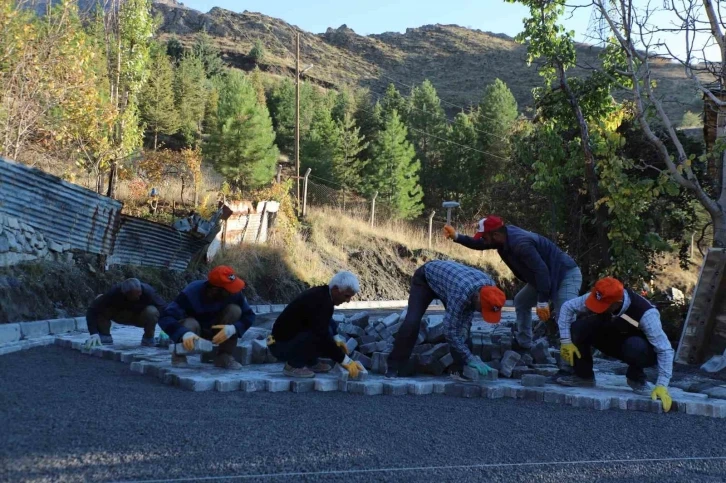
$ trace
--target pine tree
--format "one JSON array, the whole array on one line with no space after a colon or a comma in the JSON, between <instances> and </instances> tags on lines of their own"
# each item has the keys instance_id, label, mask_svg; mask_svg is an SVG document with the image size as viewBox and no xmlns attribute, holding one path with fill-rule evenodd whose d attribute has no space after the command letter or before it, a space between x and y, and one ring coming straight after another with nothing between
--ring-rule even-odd
<instances>
[{"instance_id":1,"label":"pine tree","mask_svg":"<svg viewBox=\"0 0 726 483\"><path fill-rule=\"evenodd\" d=\"M201 124L204 117L207 98L207 82L204 67L201 59L190 53L186 53L182 59L176 71L174 86L175 86L175 100L180 122L180 131L187 146L195 146L201 136Z\"/></svg>"},{"instance_id":2,"label":"pine tree","mask_svg":"<svg viewBox=\"0 0 726 483\"><path fill-rule=\"evenodd\" d=\"M204 156L212 162L216 170L220 173L234 186L241 189L256 189L270 182L274 175L275 167L279 152L274 143L275 135L267 108L258 104L255 89L240 71L230 71L217 81L219 94L217 122L204 146Z\"/></svg>"},{"instance_id":3,"label":"pine tree","mask_svg":"<svg viewBox=\"0 0 726 483\"><path fill-rule=\"evenodd\" d=\"M442 187L442 198L461 201L462 211L468 214L475 214L473 208L480 204L483 192L480 188L480 180L471 174L476 172L480 159L481 153L468 148L475 148L478 143L478 136L470 116L464 113L458 113L453 123L447 127L446 139L452 142L444 144L443 159L443 168L441 172L440 182Z\"/></svg>"},{"instance_id":4,"label":"pine tree","mask_svg":"<svg viewBox=\"0 0 726 483\"><path fill-rule=\"evenodd\" d=\"M295 86L292 80L286 79L273 87L269 95L268 106L277 135L277 145L283 153L292 156L294 152L295 112ZM310 128L314 112L313 89L309 83L302 83L300 87L300 138L305 140Z\"/></svg>"},{"instance_id":5,"label":"pine tree","mask_svg":"<svg viewBox=\"0 0 726 483\"><path fill-rule=\"evenodd\" d=\"M261 40L257 39L254 44L248 55L255 63L255 64L259 64L263 62L266 54L264 46Z\"/></svg>"},{"instance_id":6,"label":"pine tree","mask_svg":"<svg viewBox=\"0 0 726 483\"><path fill-rule=\"evenodd\" d=\"M313 114L313 118L310 129L301 144L301 171L311 168L313 173L319 177L329 179L333 177L332 172L332 163L334 152L338 144L339 133L335 123L332 118L330 111L325 104L320 103L316 107Z\"/></svg>"},{"instance_id":7,"label":"pine tree","mask_svg":"<svg viewBox=\"0 0 726 483\"><path fill-rule=\"evenodd\" d=\"M513 95L505 83L498 78L485 88L483 97L474 118L474 126L479 132L479 149L491 154L482 155L480 174L493 173L500 173L505 171L505 164L511 153L510 135L513 129L518 116L517 103Z\"/></svg>"},{"instance_id":8,"label":"pine tree","mask_svg":"<svg viewBox=\"0 0 726 483\"><path fill-rule=\"evenodd\" d=\"M166 46L166 54L177 66L183 57L184 53L184 47L176 36L174 36L167 41Z\"/></svg>"},{"instance_id":9,"label":"pine tree","mask_svg":"<svg viewBox=\"0 0 726 483\"><path fill-rule=\"evenodd\" d=\"M380 106L377 115L379 119L379 128L383 129L386 124L390 119L394 111L398 114L399 118L402 122L406 123L409 108L407 100L403 97L393 84L389 84L385 92L385 95L376 103Z\"/></svg>"},{"instance_id":10,"label":"pine tree","mask_svg":"<svg viewBox=\"0 0 726 483\"><path fill-rule=\"evenodd\" d=\"M175 106L173 89L174 75L172 64L161 46L156 45L152 51L150 74L145 85L140 94L140 106L141 118L146 124L147 128L153 135L153 147L156 152L159 133L169 135L175 134L179 127L179 117Z\"/></svg>"},{"instance_id":11,"label":"pine tree","mask_svg":"<svg viewBox=\"0 0 726 483\"><path fill-rule=\"evenodd\" d=\"M193 54L202 61L207 78L210 79L223 73L225 69L225 65L220 55L220 51L213 42L212 39L206 31L199 31L195 37L195 42L192 48Z\"/></svg>"},{"instance_id":12,"label":"pine tree","mask_svg":"<svg viewBox=\"0 0 726 483\"><path fill-rule=\"evenodd\" d=\"M384 129L380 132L374 144L373 150L374 156L369 164L368 177L368 192L378 191L380 199L387 201L392 207L397 217L405 219L410 219L420 215L423 210L423 195L419 181L420 162L415 158L415 150L407 138L407 130L396 111L392 111Z\"/></svg>"},{"instance_id":13,"label":"pine tree","mask_svg":"<svg viewBox=\"0 0 726 483\"><path fill-rule=\"evenodd\" d=\"M426 195L425 199L427 206L438 206L443 198L439 181L443 170L442 159L443 139L446 129L446 117L435 89L429 80L425 80L421 85L414 88L409 99L409 112L406 124L409 129L409 138L413 143L418 158L421 162L421 183Z\"/></svg>"},{"instance_id":14,"label":"pine tree","mask_svg":"<svg viewBox=\"0 0 726 483\"><path fill-rule=\"evenodd\" d=\"M365 142L365 136L360 134L360 128L355 126L355 121L350 113L346 113L342 121L337 121L338 135L338 143L334 151L332 161L332 169L335 181L346 189L359 190L362 183L362 175L366 165L366 161L360 158L360 154L368 147L369 143Z\"/></svg>"},{"instance_id":15,"label":"pine tree","mask_svg":"<svg viewBox=\"0 0 726 483\"><path fill-rule=\"evenodd\" d=\"M350 88L346 86L343 86L340 91L334 93L333 105L331 113L333 119L337 122L343 121L346 115L353 115L356 108L356 100L354 94Z\"/></svg>"},{"instance_id":16,"label":"pine tree","mask_svg":"<svg viewBox=\"0 0 726 483\"><path fill-rule=\"evenodd\" d=\"M259 67L255 66L255 67L249 75L249 80L255 89L257 95L258 103L263 106L267 106L267 101L265 91L265 87L262 74Z\"/></svg>"}]
</instances>

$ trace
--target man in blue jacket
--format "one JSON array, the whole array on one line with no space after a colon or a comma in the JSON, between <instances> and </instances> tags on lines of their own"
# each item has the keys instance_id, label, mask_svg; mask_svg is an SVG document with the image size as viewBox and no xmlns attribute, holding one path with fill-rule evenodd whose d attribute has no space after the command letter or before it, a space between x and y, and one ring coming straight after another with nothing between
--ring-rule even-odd
<instances>
[{"instance_id":1,"label":"man in blue jacket","mask_svg":"<svg viewBox=\"0 0 726 483\"><path fill-rule=\"evenodd\" d=\"M516 277L527 284L517 294L514 299L517 321L517 332L514 347L525 350L531 348L533 336L531 309L536 306L536 312L539 319L544 322L550 318L550 300L553 304L555 312L559 313L561 307L566 301L578 297L582 282L581 271L573 259L547 238L511 225L505 225L499 217L491 215L479 220L477 232L474 237L458 234L454 228L448 225L444 227L445 236L462 245L475 250L497 249L500 256Z\"/></svg>"},{"instance_id":2,"label":"man in blue jacket","mask_svg":"<svg viewBox=\"0 0 726 483\"><path fill-rule=\"evenodd\" d=\"M215 366L228 369L241 369L241 364L234 360L233 352L239 338L254 323L255 315L242 292L246 283L236 275L230 266L217 266L208 275L208 279L191 282L166 308L159 319L159 325L174 343L183 343L186 350L192 351L196 342L200 337L219 345L218 352L214 362ZM172 353L172 365L177 367L187 365L186 356Z\"/></svg>"}]
</instances>

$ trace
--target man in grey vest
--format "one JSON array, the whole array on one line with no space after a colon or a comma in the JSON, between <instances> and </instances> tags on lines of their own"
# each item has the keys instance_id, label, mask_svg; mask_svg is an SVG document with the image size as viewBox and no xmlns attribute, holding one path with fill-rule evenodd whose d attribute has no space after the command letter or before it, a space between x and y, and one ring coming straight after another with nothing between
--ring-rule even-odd
<instances>
[{"instance_id":1,"label":"man in grey vest","mask_svg":"<svg viewBox=\"0 0 726 483\"><path fill-rule=\"evenodd\" d=\"M597 348L604 354L627 363L629 367L626 374L628 385L636 392L649 392L653 400L661 399L665 413L670 410L672 401L667 389L672 373L674 354L671 344L663 330L658 310L647 300L630 289L625 289L621 282L610 276L597 281L590 293L566 302L562 307L558 321L561 339L561 358L574 367L574 375L561 377L556 381L565 386L590 387L595 385L591 347ZM658 376L655 388L651 392L643 368L657 366Z\"/></svg>"}]
</instances>

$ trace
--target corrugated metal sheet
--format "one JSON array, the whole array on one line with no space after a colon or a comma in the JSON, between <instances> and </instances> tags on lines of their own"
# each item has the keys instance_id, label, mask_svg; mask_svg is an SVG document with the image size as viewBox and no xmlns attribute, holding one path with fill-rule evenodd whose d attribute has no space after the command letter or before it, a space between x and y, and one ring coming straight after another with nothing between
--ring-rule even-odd
<instances>
[{"instance_id":1,"label":"corrugated metal sheet","mask_svg":"<svg viewBox=\"0 0 726 483\"><path fill-rule=\"evenodd\" d=\"M70 244L71 248L95 254L110 254L114 244L114 233L122 206L122 203L33 168L0 157L0 213L18 218L57 242Z\"/></svg>"},{"instance_id":2,"label":"corrugated metal sheet","mask_svg":"<svg viewBox=\"0 0 726 483\"><path fill-rule=\"evenodd\" d=\"M122 215L113 250L113 254L108 261L110 265L123 264L145 266L164 267L175 270L185 270L194 254L204 247L206 243L203 239L198 239L186 233L179 232L168 226L133 217Z\"/></svg>"}]
</instances>

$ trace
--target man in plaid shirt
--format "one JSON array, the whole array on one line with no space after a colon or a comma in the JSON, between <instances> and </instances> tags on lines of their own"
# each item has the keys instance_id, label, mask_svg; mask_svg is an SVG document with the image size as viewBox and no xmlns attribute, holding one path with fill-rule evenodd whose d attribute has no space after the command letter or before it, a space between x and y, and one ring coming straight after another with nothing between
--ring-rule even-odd
<instances>
[{"instance_id":1,"label":"man in plaid shirt","mask_svg":"<svg viewBox=\"0 0 726 483\"><path fill-rule=\"evenodd\" d=\"M495 282L486 274L473 268L451 261L431 261L418 268L412 278L406 317L397 334L392 352L389 357L387 377L396 377L401 366L408 361L418 337L421 320L431 302L435 299L441 300L446 310L444 318L445 336L456 363L473 367L482 375L486 375L491 369L478 358L472 355L465 342L466 333L471 325L474 311L479 310L487 323L498 323L501 319L501 309L506 299L505 294L495 286Z\"/></svg>"}]
</instances>

